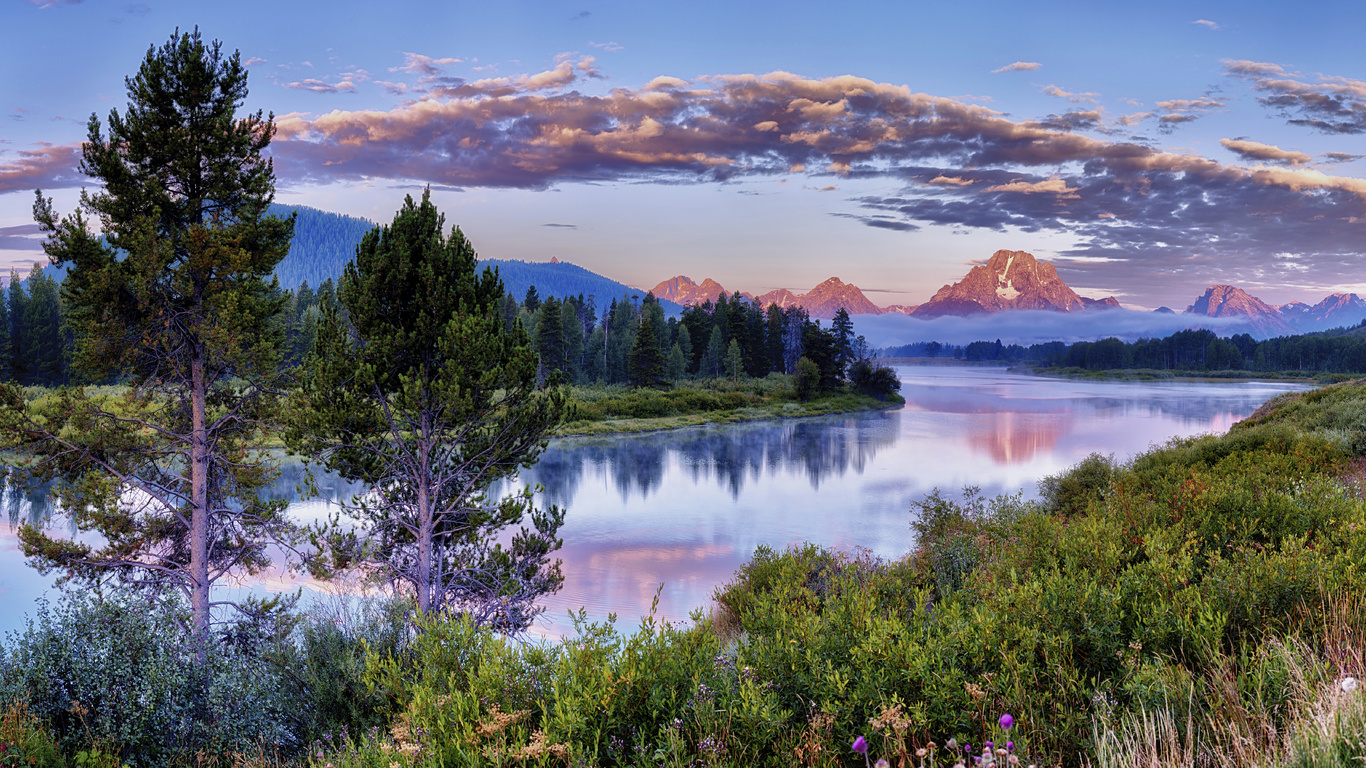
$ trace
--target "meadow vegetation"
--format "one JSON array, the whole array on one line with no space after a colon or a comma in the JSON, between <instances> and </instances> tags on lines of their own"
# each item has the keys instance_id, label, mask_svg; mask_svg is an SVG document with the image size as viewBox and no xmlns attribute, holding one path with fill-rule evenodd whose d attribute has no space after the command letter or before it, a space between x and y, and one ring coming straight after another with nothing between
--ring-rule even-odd
<instances>
[{"instance_id":1,"label":"meadow vegetation","mask_svg":"<svg viewBox=\"0 0 1366 768\"><path fill-rule=\"evenodd\" d=\"M222 636L207 670L212 697L197 699L180 663L195 652L156 628L174 622L175 605L153 612L112 599L84 598L40 612L27 632L8 637L0 664L0 691L8 708L0 737L45 765L74 764L79 753L139 765L405 766L409 765L850 766L885 758L891 765L1015 765L1341 766L1366 757L1366 708L1355 682L1366 669L1366 500L1366 381L1278 397L1224 435L1175 440L1121 464L1099 454L1040 484L1040 499L933 493L910 511L918 546L896 561L808 546L781 552L762 548L688 623L645 620L637 628L577 619L575 635L558 643L509 638L462 618L433 614L414 619L403 600L361 602L261 625L244 622Z\"/></svg>"}]
</instances>

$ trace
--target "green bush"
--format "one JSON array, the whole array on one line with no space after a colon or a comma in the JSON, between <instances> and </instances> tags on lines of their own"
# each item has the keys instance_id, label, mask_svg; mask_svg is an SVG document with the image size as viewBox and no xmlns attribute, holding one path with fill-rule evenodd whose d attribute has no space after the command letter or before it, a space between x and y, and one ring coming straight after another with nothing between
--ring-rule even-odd
<instances>
[{"instance_id":1,"label":"green bush","mask_svg":"<svg viewBox=\"0 0 1366 768\"><path fill-rule=\"evenodd\" d=\"M54 610L43 603L24 633L10 633L0 665L0 700L7 703L27 700L32 713L53 728L64 753L73 754L93 746L106 747L131 766L163 766L188 761L195 753L222 754L247 751L263 744L287 748L297 745L297 737L287 726L290 703L283 698L281 682L273 667L260 656L215 646L206 650L207 664L197 663L197 648L186 638L181 610L132 598L104 599L74 594Z\"/></svg>"}]
</instances>

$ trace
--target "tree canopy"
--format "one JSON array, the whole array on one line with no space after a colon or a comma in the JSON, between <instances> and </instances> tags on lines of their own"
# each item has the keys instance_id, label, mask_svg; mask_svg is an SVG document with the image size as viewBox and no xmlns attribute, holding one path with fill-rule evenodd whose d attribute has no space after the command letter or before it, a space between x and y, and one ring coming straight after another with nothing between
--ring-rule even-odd
<instances>
[{"instance_id":1,"label":"tree canopy","mask_svg":"<svg viewBox=\"0 0 1366 768\"><path fill-rule=\"evenodd\" d=\"M78 211L61 218L38 191L34 216L48 237L43 247L55 266L69 268L60 294L77 337L73 365L89 379L119 377L130 383L125 395L100 398L72 388L28 406L16 387L0 388L2 425L27 453L26 471L40 478L57 480L56 492L78 526L103 534L100 546L54 539L32 526L20 531L24 552L42 568L59 568L68 577L94 582L112 575L150 590L179 589L188 597L198 633L208 633L211 585L228 574L253 571L266 565L265 544L283 533L282 503L263 500L257 492L274 471L270 462L251 455L279 382L279 316L284 300L269 275L288 250L293 222L266 215L274 190L273 164L262 154L274 132L273 116L236 114L247 96L247 73L237 54L225 55L219 43L205 44L197 29L150 48L137 74L126 79L129 102L124 112L110 111L107 135L98 116L91 116L80 170L102 185L100 192L82 192ZM92 217L103 237L91 233L87 216Z\"/></svg>"},{"instance_id":2,"label":"tree canopy","mask_svg":"<svg viewBox=\"0 0 1366 768\"><path fill-rule=\"evenodd\" d=\"M360 532L330 538L337 565L363 565L412 590L421 612L448 610L468 613L475 622L513 631L525 628L536 613L535 599L560 586L558 562L549 560L563 515L557 508L534 510L529 492L500 497L489 489L536 460L566 410L563 391L538 387L538 355L521 324L506 325L502 315L504 288L495 270L476 271L476 252L459 228L443 234L444 220L425 192L419 204L408 197L391 224L366 235L340 281L339 305L324 306L313 353L304 366L301 389L287 436L290 447L371 488L349 511L364 524ZM499 543L499 533L529 516L532 524ZM546 318L560 319L558 308Z\"/></svg>"}]
</instances>

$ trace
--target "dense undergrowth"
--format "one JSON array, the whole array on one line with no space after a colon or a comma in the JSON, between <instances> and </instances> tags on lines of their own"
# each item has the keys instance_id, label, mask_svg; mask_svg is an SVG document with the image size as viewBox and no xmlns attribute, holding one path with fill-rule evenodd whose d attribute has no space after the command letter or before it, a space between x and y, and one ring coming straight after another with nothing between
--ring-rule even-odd
<instances>
[{"instance_id":1,"label":"dense undergrowth","mask_svg":"<svg viewBox=\"0 0 1366 768\"><path fill-rule=\"evenodd\" d=\"M1366 383L1351 382L1275 399L1223 436L1175 440L1122 464L1098 455L1040 484L1040 501L933 493L911 511L918 547L896 562L808 546L780 552L763 549L717 594L714 609L682 626L646 620L638 629L579 621L575 637L553 645L510 640L453 620L423 619L410 628L399 604L307 616L290 625L240 629L203 669L165 630L176 618L106 601L77 601L42 615L27 633L9 638L0 666L0 693L13 704L0 732L44 765L72 764L80 753L136 765L287 764L316 767L437 765L734 766L852 766L866 763L850 746L861 736L869 758L907 766L969 764L990 741L989 762L1047 765L1322 766L1355 764L1366 757L1366 689L1357 689L1366 642Z\"/></svg>"}]
</instances>

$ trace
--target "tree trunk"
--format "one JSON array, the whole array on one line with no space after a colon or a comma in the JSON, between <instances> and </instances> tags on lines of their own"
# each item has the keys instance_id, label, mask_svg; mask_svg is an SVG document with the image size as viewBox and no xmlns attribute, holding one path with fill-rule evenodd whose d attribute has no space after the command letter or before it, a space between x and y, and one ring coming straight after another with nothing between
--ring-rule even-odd
<instances>
[{"instance_id":1,"label":"tree trunk","mask_svg":"<svg viewBox=\"0 0 1366 768\"><path fill-rule=\"evenodd\" d=\"M432 605L432 574L434 523L430 483L430 471L429 462L431 447L425 430L426 414L423 415L424 427L419 450L420 460L417 488L418 555L417 572L415 580L419 613L428 613Z\"/></svg>"},{"instance_id":2,"label":"tree trunk","mask_svg":"<svg viewBox=\"0 0 1366 768\"><path fill-rule=\"evenodd\" d=\"M202 661L206 653L206 644L209 633L209 561L208 544L209 514L209 449L207 431L205 363L202 354L197 354L191 361L191 378L192 429L190 437L191 512L190 547L191 606L195 633L200 644L199 653Z\"/></svg>"}]
</instances>

